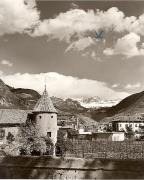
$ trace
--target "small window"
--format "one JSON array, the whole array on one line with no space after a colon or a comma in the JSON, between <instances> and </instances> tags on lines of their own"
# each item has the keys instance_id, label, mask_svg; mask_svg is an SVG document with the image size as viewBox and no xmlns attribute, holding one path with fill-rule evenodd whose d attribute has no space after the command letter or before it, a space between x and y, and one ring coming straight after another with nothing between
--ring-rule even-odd
<instances>
[{"instance_id":1,"label":"small window","mask_svg":"<svg viewBox=\"0 0 144 180\"><path fill-rule=\"evenodd\" d=\"M50 137L51 137L51 132L47 132L47 136Z\"/></svg>"},{"instance_id":2,"label":"small window","mask_svg":"<svg viewBox=\"0 0 144 180\"><path fill-rule=\"evenodd\" d=\"M137 127L137 124L135 124L135 127Z\"/></svg>"},{"instance_id":3,"label":"small window","mask_svg":"<svg viewBox=\"0 0 144 180\"><path fill-rule=\"evenodd\" d=\"M5 136L5 130L4 129L0 129L0 139L3 139Z\"/></svg>"},{"instance_id":4,"label":"small window","mask_svg":"<svg viewBox=\"0 0 144 180\"><path fill-rule=\"evenodd\" d=\"M42 117L43 116L39 116L40 120Z\"/></svg>"},{"instance_id":5,"label":"small window","mask_svg":"<svg viewBox=\"0 0 144 180\"><path fill-rule=\"evenodd\" d=\"M53 118L53 116L50 117Z\"/></svg>"}]
</instances>

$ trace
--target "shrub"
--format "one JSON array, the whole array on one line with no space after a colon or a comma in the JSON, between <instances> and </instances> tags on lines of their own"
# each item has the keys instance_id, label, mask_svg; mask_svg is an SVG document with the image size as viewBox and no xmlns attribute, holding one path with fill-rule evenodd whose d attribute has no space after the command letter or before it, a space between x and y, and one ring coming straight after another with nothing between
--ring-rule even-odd
<instances>
[{"instance_id":1,"label":"shrub","mask_svg":"<svg viewBox=\"0 0 144 180\"><path fill-rule=\"evenodd\" d=\"M45 138L41 136L38 129L31 123L30 123L26 125L23 125L20 129L18 136L19 146L21 154L34 155L41 155L46 153L47 151L47 147Z\"/></svg>"},{"instance_id":2,"label":"shrub","mask_svg":"<svg viewBox=\"0 0 144 180\"><path fill-rule=\"evenodd\" d=\"M73 150L73 145L72 141L68 138L67 138L66 134L69 132L63 130L59 130L58 132L58 136L56 146L56 154L62 156L63 156L68 152L72 152Z\"/></svg>"}]
</instances>

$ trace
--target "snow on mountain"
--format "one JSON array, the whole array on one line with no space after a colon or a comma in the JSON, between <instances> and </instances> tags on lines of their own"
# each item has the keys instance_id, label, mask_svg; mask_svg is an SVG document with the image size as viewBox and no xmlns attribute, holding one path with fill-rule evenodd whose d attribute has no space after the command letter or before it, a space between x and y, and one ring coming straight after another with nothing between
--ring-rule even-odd
<instances>
[{"instance_id":1,"label":"snow on mountain","mask_svg":"<svg viewBox=\"0 0 144 180\"><path fill-rule=\"evenodd\" d=\"M111 107L117 104L122 100L120 99L111 99L113 100L101 99L102 98L95 96L97 97L86 97L78 98L74 99L77 100L81 105L82 106L88 108L96 108L107 107Z\"/></svg>"}]
</instances>

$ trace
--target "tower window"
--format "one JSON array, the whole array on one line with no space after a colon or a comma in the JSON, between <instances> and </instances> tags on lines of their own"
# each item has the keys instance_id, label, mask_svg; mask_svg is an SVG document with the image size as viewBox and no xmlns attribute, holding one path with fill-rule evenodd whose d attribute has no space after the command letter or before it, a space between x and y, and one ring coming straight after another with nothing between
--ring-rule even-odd
<instances>
[{"instance_id":1,"label":"tower window","mask_svg":"<svg viewBox=\"0 0 144 180\"><path fill-rule=\"evenodd\" d=\"M51 132L47 132L47 136L50 137L51 137Z\"/></svg>"},{"instance_id":2,"label":"tower window","mask_svg":"<svg viewBox=\"0 0 144 180\"><path fill-rule=\"evenodd\" d=\"M5 130L4 129L0 129L0 139L3 139L5 136Z\"/></svg>"},{"instance_id":3,"label":"tower window","mask_svg":"<svg viewBox=\"0 0 144 180\"><path fill-rule=\"evenodd\" d=\"M53 116L50 117L53 118Z\"/></svg>"},{"instance_id":4,"label":"tower window","mask_svg":"<svg viewBox=\"0 0 144 180\"><path fill-rule=\"evenodd\" d=\"M42 117L43 116L39 116L40 120Z\"/></svg>"}]
</instances>

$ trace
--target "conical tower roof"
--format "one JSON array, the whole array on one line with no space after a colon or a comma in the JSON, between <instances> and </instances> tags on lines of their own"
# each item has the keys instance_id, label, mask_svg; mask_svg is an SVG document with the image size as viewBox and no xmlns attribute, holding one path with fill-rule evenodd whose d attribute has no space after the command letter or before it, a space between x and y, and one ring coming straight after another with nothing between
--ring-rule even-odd
<instances>
[{"instance_id":1,"label":"conical tower roof","mask_svg":"<svg viewBox=\"0 0 144 180\"><path fill-rule=\"evenodd\" d=\"M46 87L41 97L36 104L34 108L33 112L44 112L57 113L57 112L50 98L46 89Z\"/></svg>"}]
</instances>

